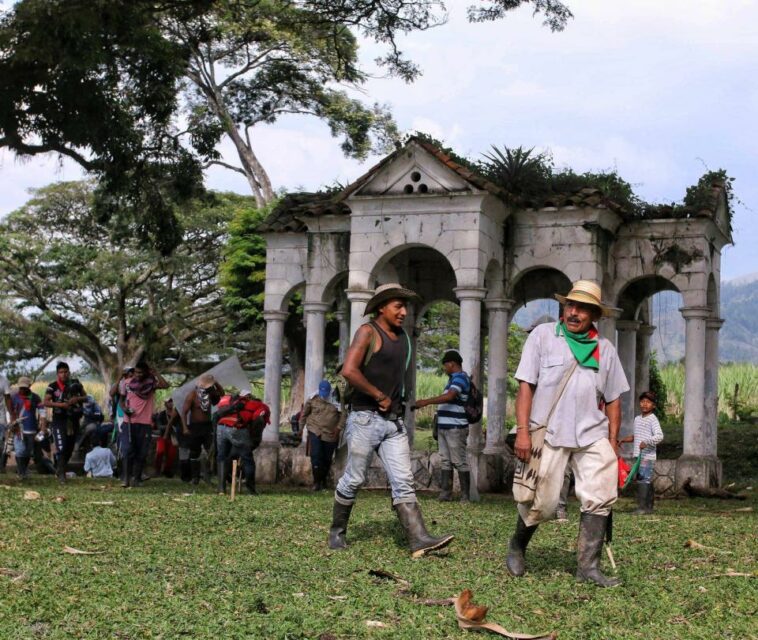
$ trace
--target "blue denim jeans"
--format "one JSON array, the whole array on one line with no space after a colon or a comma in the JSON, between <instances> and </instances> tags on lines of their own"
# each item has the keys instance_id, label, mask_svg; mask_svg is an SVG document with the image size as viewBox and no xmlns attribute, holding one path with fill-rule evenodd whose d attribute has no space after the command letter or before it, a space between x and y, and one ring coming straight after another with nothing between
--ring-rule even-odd
<instances>
[{"instance_id":1,"label":"blue denim jeans","mask_svg":"<svg viewBox=\"0 0 758 640\"><path fill-rule=\"evenodd\" d=\"M382 463L390 484L393 504L417 502L410 460L410 452L407 434L401 420L397 423L386 420L378 412L368 411L356 411L350 413L346 424L345 437L348 447L348 457L344 473L338 482L335 497L338 502L345 504L352 504L361 486L365 483L366 475L374 453L378 456Z\"/></svg>"},{"instance_id":2,"label":"blue denim jeans","mask_svg":"<svg viewBox=\"0 0 758 640\"><path fill-rule=\"evenodd\" d=\"M249 429L231 427L218 423L216 434L216 444L217 460L219 464L225 463L232 457L238 457L242 463L246 478L255 478L255 463L253 453L254 449L260 444L260 438L253 438Z\"/></svg>"},{"instance_id":3,"label":"blue denim jeans","mask_svg":"<svg viewBox=\"0 0 758 640\"><path fill-rule=\"evenodd\" d=\"M637 482L641 484L644 483L651 483L653 475L655 463L655 459L643 459L640 464L638 471L637 478Z\"/></svg>"}]
</instances>

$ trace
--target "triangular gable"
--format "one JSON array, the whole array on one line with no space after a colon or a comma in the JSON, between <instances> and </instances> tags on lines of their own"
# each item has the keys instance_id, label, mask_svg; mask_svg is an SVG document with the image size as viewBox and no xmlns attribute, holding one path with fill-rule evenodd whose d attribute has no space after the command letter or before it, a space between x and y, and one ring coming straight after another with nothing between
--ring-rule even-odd
<instances>
[{"instance_id":1,"label":"triangular gable","mask_svg":"<svg viewBox=\"0 0 758 640\"><path fill-rule=\"evenodd\" d=\"M416 139L412 139L409 143L383 160L345 189L340 199L359 196L443 194L448 193L480 193L484 191L499 193L500 190L469 170L456 163L434 146Z\"/></svg>"}]
</instances>

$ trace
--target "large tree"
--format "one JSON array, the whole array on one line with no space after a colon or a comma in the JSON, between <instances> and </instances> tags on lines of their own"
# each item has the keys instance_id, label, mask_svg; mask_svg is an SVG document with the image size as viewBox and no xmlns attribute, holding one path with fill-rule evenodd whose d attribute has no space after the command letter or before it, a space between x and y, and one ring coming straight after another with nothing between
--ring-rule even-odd
<instances>
[{"instance_id":1,"label":"large tree","mask_svg":"<svg viewBox=\"0 0 758 640\"><path fill-rule=\"evenodd\" d=\"M255 152L254 126L290 113L310 114L327 122L333 134L342 136L343 151L357 157L365 156L373 142L384 142L395 131L386 109L350 98L340 86L360 86L368 76L357 56L359 39L373 40L386 48L377 62L389 72L412 81L420 71L400 50L399 37L444 23L447 16L441 0L58 0L19 0L0 20L0 145L20 155L56 153L73 159L101 180L102 192L119 199L119 209L143 220L141 231L158 240L163 251L170 251L175 234L172 202L195 196L202 164L221 161L215 147L221 136L229 136L238 152L239 164L230 167L245 174L259 205L272 200L274 188ZM480 0L469 7L470 21L496 20L521 5L530 6L553 29L562 29L571 14L559 0ZM110 209L107 198L100 215L107 215Z\"/></svg>"},{"instance_id":2,"label":"large tree","mask_svg":"<svg viewBox=\"0 0 758 640\"><path fill-rule=\"evenodd\" d=\"M9 215L0 226L0 279L3 283L4 300L0 308L0 323L9 334L5 351L7 355L48 357L57 353L79 354L107 383L118 368L144 355L165 372L195 374L210 361L241 346L247 352L247 344L237 345L237 335L226 331L228 323L217 276L229 222L238 210L253 206L252 198L229 194L208 194L204 200L194 202L175 213L183 229L174 252L167 257L139 238L133 226L114 216L104 222L98 217L91 183L82 182L59 183L37 190L26 205Z\"/></svg>"}]
</instances>

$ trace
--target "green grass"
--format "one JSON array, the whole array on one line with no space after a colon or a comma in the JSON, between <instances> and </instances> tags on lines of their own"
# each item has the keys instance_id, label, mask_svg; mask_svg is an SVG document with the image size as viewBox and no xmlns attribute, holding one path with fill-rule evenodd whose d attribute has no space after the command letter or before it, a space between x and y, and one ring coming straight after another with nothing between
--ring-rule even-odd
<instances>
[{"instance_id":1,"label":"green grass","mask_svg":"<svg viewBox=\"0 0 758 640\"><path fill-rule=\"evenodd\" d=\"M513 502L503 496L488 496L478 505L441 504L426 496L421 501L431 530L454 532L458 538L447 554L411 561L385 494L364 491L355 509L348 535L351 545L345 553L328 552L325 544L332 497L266 486L258 497L243 496L233 503L205 488L193 495L183 495L184 485L173 481L151 481L144 489L124 491L113 485L79 479L62 488L43 478L35 478L22 488L8 479L0 490L2 566L24 575L17 581L0 574L0 637L6 639L132 638L464 638L450 608L425 606L397 594L397 585L369 577L369 569L384 569L411 582L413 597L445 599L465 588L473 589L476 601L490 606L489 619L521 633L558 629L561 639L754 638L758 592L755 581L756 547L747 532L755 530L755 513L734 511L757 502L753 493L748 503L697 500L658 502L655 515L644 520L627 515L634 505L624 498L616 511L614 551L625 586L609 591L573 582L577 507L571 502L571 525L543 524L530 546L528 573L522 580L509 577L501 566L515 517ZM104 554L77 557L62 553L64 545ZM40 491L41 500L22 500L24 488ZM368 629L366 620L383 621L386 629ZM730 571L753 574L753 578L720 576ZM709 549L684 548L691 538Z\"/></svg>"}]
</instances>

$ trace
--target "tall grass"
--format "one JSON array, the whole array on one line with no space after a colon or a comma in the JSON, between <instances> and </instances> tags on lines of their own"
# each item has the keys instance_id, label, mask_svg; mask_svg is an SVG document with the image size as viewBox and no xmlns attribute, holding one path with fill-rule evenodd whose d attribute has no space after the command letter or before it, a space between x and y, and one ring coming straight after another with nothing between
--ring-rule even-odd
<instances>
[{"instance_id":1,"label":"tall grass","mask_svg":"<svg viewBox=\"0 0 758 640\"><path fill-rule=\"evenodd\" d=\"M753 412L758 410L758 366L746 363L730 363L720 365L718 380L718 395L719 411L730 418L735 419L734 411L735 389L738 385L737 401L738 405L738 412ZM684 409L684 394L685 376L684 365L680 363L670 363L661 368L661 376L667 388L668 402L666 413L675 416L682 416Z\"/></svg>"}]
</instances>

